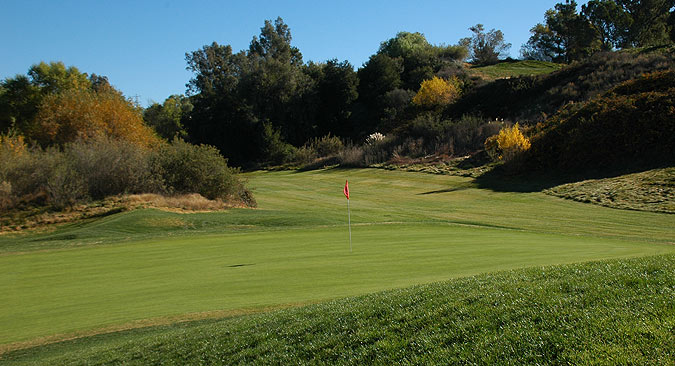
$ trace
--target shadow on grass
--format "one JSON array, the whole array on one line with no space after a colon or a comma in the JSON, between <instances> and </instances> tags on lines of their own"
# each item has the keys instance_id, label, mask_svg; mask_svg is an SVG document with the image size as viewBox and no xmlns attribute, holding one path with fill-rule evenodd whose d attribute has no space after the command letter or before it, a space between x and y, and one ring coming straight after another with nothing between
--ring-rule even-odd
<instances>
[{"instance_id":1,"label":"shadow on grass","mask_svg":"<svg viewBox=\"0 0 675 366\"><path fill-rule=\"evenodd\" d=\"M534 171L519 171L507 165L499 165L488 171L475 179L478 188L487 189L499 192L537 192L557 186L586 180L595 179L611 178L633 173L637 173L653 169L666 168L671 164L658 164L651 162L629 163L619 168L615 167L609 167L593 169L564 171L551 169Z\"/></svg>"},{"instance_id":2,"label":"shadow on grass","mask_svg":"<svg viewBox=\"0 0 675 366\"><path fill-rule=\"evenodd\" d=\"M440 190L436 190L427 192L419 193L416 195L428 195L433 194L448 193L465 190L469 188L470 187L452 187L454 188L449 188Z\"/></svg>"}]
</instances>

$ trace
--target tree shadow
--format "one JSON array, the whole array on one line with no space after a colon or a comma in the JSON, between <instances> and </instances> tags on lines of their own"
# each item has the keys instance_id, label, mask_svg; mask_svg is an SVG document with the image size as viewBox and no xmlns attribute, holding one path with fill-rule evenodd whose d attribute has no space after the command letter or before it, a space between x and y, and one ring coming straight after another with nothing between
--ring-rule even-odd
<instances>
[{"instance_id":1,"label":"tree shadow","mask_svg":"<svg viewBox=\"0 0 675 366\"><path fill-rule=\"evenodd\" d=\"M537 192L560 185L594 179L610 178L628 174L637 173L653 169L665 168L671 166L670 164L657 163L651 162L641 162L637 163L628 163L620 168L615 167L595 168L588 168L584 170L556 170L552 169L522 172L514 169L506 165L500 165L488 171L475 179L478 188L487 189L499 192Z\"/></svg>"},{"instance_id":2,"label":"tree shadow","mask_svg":"<svg viewBox=\"0 0 675 366\"><path fill-rule=\"evenodd\" d=\"M417 193L417 195L427 195L444 193L448 193L465 190L469 188L467 187L452 187L454 188L449 188L445 189L430 191L421 193Z\"/></svg>"}]
</instances>

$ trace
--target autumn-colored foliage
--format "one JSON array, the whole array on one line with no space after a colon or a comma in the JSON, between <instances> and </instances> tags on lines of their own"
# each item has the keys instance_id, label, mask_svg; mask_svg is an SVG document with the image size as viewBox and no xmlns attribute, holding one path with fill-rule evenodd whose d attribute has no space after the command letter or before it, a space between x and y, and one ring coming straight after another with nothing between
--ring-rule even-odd
<instances>
[{"instance_id":1,"label":"autumn-colored foliage","mask_svg":"<svg viewBox=\"0 0 675 366\"><path fill-rule=\"evenodd\" d=\"M489 137L485 142L485 148L489 155L495 160L502 160L509 161L513 159L519 152L528 150L531 146L530 141L520 131L518 123L511 127L505 127L500 130L499 134Z\"/></svg>"},{"instance_id":2,"label":"autumn-colored foliage","mask_svg":"<svg viewBox=\"0 0 675 366\"><path fill-rule=\"evenodd\" d=\"M24 136L11 132L9 133L0 135L0 158L4 158L6 154L20 154L27 150L27 145Z\"/></svg>"},{"instance_id":3,"label":"autumn-colored foliage","mask_svg":"<svg viewBox=\"0 0 675 366\"><path fill-rule=\"evenodd\" d=\"M413 97L412 102L418 106L431 107L448 105L459 97L460 93L460 81L455 77L447 80L437 77L433 77L432 79L423 81L417 94Z\"/></svg>"},{"instance_id":4,"label":"autumn-colored foliage","mask_svg":"<svg viewBox=\"0 0 675 366\"><path fill-rule=\"evenodd\" d=\"M141 109L119 94L112 92L99 92L89 89L72 89L45 97L35 119L34 129L31 134L34 139L44 146L55 144L62 145L79 139L86 140L102 136L123 140L142 146L149 146L157 142L157 138L152 130L144 124Z\"/></svg>"}]
</instances>

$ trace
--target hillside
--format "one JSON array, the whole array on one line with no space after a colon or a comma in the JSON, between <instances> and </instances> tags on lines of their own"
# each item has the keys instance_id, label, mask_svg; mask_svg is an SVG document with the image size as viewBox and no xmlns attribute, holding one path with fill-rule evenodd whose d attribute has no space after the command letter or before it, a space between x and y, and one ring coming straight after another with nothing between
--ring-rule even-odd
<instances>
[{"instance_id":1,"label":"hillside","mask_svg":"<svg viewBox=\"0 0 675 366\"><path fill-rule=\"evenodd\" d=\"M523 157L522 168L529 171L542 169L551 170L580 171L622 169L632 168L642 170L657 166L675 164L675 154L672 149L675 144L675 71L665 71L645 75L621 84L602 95L582 104L573 104L563 109L537 128L538 132L531 138L532 146Z\"/></svg>"},{"instance_id":2,"label":"hillside","mask_svg":"<svg viewBox=\"0 0 675 366\"><path fill-rule=\"evenodd\" d=\"M548 194L581 202L592 203L615 208L668 213L675 214L675 166L670 168L658 169L602 179L593 179L557 186L543 191Z\"/></svg>"},{"instance_id":3,"label":"hillside","mask_svg":"<svg viewBox=\"0 0 675 366\"><path fill-rule=\"evenodd\" d=\"M670 255L501 272L350 298L305 307L262 314L128 331L92 337L2 355L3 365L65 364L72 365L92 365L123 364L127 365L314 364L348 365L389 364L586 364L600 363L665 365L674 363L675 340L671 331L675 316L673 283L675 279L675 256Z\"/></svg>"},{"instance_id":4,"label":"hillside","mask_svg":"<svg viewBox=\"0 0 675 366\"><path fill-rule=\"evenodd\" d=\"M645 72L653 72L675 68L675 49L671 47L654 52L648 52L641 54L630 52L598 53L585 61L574 63L557 71L544 75L524 76L498 80L477 86L455 104L447 109L446 116L456 118L469 114L477 114L487 118L503 118L524 122L531 121L535 122L545 120L547 116L553 115L559 108L570 102L582 102L607 91L620 83L634 78Z\"/></svg>"},{"instance_id":5,"label":"hillside","mask_svg":"<svg viewBox=\"0 0 675 366\"><path fill-rule=\"evenodd\" d=\"M504 79L522 76L547 74L562 69L564 65L550 62L530 60L514 61L506 61L493 65L486 66L472 67L467 70L469 75L477 77L487 81L492 81L498 79Z\"/></svg>"}]
</instances>

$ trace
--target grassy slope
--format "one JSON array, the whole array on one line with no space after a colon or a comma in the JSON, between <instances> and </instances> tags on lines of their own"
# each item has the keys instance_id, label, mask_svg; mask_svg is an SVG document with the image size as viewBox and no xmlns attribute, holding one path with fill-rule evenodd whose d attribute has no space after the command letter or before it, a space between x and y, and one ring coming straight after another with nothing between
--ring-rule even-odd
<instances>
[{"instance_id":1,"label":"grassy slope","mask_svg":"<svg viewBox=\"0 0 675 366\"><path fill-rule=\"evenodd\" d=\"M305 307L257 315L137 330L88 338L12 353L4 356L7 365L57 364L194 365L227 364L328 364L334 365L395 364L627 364L672 365L675 360L675 340L672 330L675 325L675 306L672 300L675 295L675 255L662 256L500 272L346 299Z\"/></svg>"},{"instance_id":2,"label":"grassy slope","mask_svg":"<svg viewBox=\"0 0 675 366\"><path fill-rule=\"evenodd\" d=\"M182 215L150 210L123 213L82 224L65 226L55 232L36 235L0 237L0 303L0 344L33 340L39 337L80 332L146 319L207 311L257 308L289 303L312 302L505 269L619 257L636 256L673 252L675 218L671 215L615 210L568 201L538 193L501 193L476 189L468 178L367 169L304 172L260 172L249 175L261 208L254 210L239 209L221 213ZM341 192L345 177L351 180L354 253L349 255L345 223L346 205Z\"/></svg>"},{"instance_id":3,"label":"grassy slope","mask_svg":"<svg viewBox=\"0 0 675 366\"><path fill-rule=\"evenodd\" d=\"M609 178L588 180L556 186L544 192L548 194L581 202L588 202L610 207L625 209L640 210L675 214L675 166L670 168L656 169Z\"/></svg>"},{"instance_id":4,"label":"grassy slope","mask_svg":"<svg viewBox=\"0 0 675 366\"><path fill-rule=\"evenodd\" d=\"M536 75L547 74L559 70L566 65L542 61L525 60L527 61L504 62L493 65L478 67L474 67L469 70L471 74L479 76L487 80L493 80L503 78L531 75Z\"/></svg>"}]
</instances>

